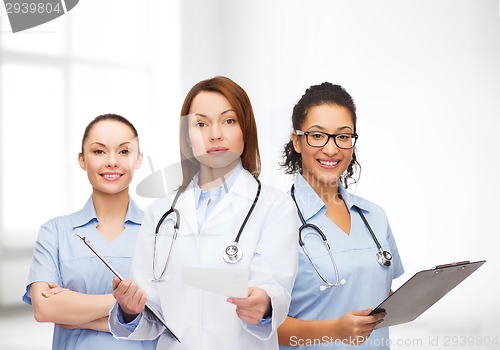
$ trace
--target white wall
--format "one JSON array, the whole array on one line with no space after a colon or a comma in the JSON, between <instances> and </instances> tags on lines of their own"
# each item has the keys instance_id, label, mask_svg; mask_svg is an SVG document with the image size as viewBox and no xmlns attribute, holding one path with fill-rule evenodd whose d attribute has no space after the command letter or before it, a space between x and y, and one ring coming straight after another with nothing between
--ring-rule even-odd
<instances>
[{"instance_id":1,"label":"white wall","mask_svg":"<svg viewBox=\"0 0 500 350\"><path fill-rule=\"evenodd\" d=\"M290 131L291 108L308 86L326 81L342 84L357 102L360 140L357 147L363 169L360 183L353 189L359 194L381 204L387 211L403 257L407 272L395 285L399 285L418 270L453 261L487 259L486 264L418 321L420 325L438 329L485 332L500 321L498 314L490 310L500 310L500 288L492 280L500 265L496 252L500 231L495 223L500 187L498 182L500 141L498 137L500 110L500 25L498 0L403 1L206 1L199 7L197 1L183 1L183 19L189 12L192 22L183 22L183 85L187 90L195 81L218 74L229 75L246 88L253 102L258 120L263 166L263 180L285 190L291 182L276 166L280 153Z\"/></svg>"},{"instance_id":2,"label":"white wall","mask_svg":"<svg viewBox=\"0 0 500 350\"><path fill-rule=\"evenodd\" d=\"M183 96L195 82L216 75L227 75L242 85L252 98L258 121L264 181L287 191L291 180L282 173L277 165L282 147L290 132L290 118L292 107L309 85L328 81L341 84L353 95L358 107L359 154L363 169L360 183L353 190L383 206L389 216L407 272L394 286L399 285L417 270L452 261L487 259L484 266L414 323L414 327L428 328L447 334L457 332L498 336L499 308L500 287L494 280L500 264L496 248L500 242L496 218L500 192L498 163L500 102L500 26L498 0L449 0L303 1L185 0L166 3L155 1L151 3L152 33L148 38L135 38L127 44L139 47L143 40L149 40L148 64L151 71L150 106L145 106L149 117L140 121L143 145L152 157L156 169L177 160L176 141L177 118ZM72 11L72 16L91 16L82 9L98 0L85 0ZM3 178L12 170L2 168ZM146 162L143 177L150 173ZM126 6L137 6L137 2L128 2ZM113 35L120 36L119 27Z\"/></svg>"}]
</instances>

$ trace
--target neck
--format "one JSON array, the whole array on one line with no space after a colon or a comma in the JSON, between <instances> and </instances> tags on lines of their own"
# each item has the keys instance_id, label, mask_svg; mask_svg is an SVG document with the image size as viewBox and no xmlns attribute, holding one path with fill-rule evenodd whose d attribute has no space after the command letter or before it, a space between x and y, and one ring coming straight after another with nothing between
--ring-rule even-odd
<instances>
[{"instance_id":1,"label":"neck","mask_svg":"<svg viewBox=\"0 0 500 350\"><path fill-rule=\"evenodd\" d=\"M92 196L94 207L99 221L103 222L106 221L120 220L124 220L128 209L129 199L128 189L115 194L108 194L100 192L94 190Z\"/></svg>"},{"instance_id":2,"label":"neck","mask_svg":"<svg viewBox=\"0 0 500 350\"><path fill-rule=\"evenodd\" d=\"M326 205L343 203L343 200L339 192L338 181L332 182L331 183L321 182L314 178L309 174L303 174L304 178L313 189L316 193Z\"/></svg>"},{"instance_id":3,"label":"neck","mask_svg":"<svg viewBox=\"0 0 500 350\"><path fill-rule=\"evenodd\" d=\"M200 167L199 177L198 180L198 184L202 190L207 191L211 189L219 186L228 178L229 178L236 168L239 163L239 159L233 163L226 167L217 169L204 166Z\"/></svg>"}]
</instances>

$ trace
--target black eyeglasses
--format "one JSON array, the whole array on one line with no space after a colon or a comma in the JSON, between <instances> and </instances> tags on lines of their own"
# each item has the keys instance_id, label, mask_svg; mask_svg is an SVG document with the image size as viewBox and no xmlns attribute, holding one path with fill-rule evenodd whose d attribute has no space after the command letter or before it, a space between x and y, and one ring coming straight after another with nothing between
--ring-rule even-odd
<instances>
[{"instance_id":1,"label":"black eyeglasses","mask_svg":"<svg viewBox=\"0 0 500 350\"><path fill-rule=\"evenodd\" d=\"M323 147L329 142L330 138L333 138L335 144L338 148L343 149L351 149L355 146L358 136L356 133L345 133L331 134L319 131L309 131L305 132L300 130L295 131L298 136L305 136L308 144L312 147Z\"/></svg>"}]
</instances>

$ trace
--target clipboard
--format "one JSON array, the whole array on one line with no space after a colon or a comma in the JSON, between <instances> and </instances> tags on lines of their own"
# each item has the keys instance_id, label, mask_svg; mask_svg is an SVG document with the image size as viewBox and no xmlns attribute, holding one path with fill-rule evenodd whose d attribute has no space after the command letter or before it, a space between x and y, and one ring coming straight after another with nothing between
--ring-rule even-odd
<instances>
[{"instance_id":1,"label":"clipboard","mask_svg":"<svg viewBox=\"0 0 500 350\"><path fill-rule=\"evenodd\" d=\"M375 308L370 315L385 311L387 312L384 322L374 328L382 328L410 322L414 320L469 276L485 263L486 260L473 262L465 261L442 265L439 265L431 269L425 270L418 272Z\"/></svg>"},{"instance_id":2,"label":"clipboard","mask_svg":"<svg viewBox=\"0 0 500 350\"><path fill-rule=\"evenodd\" d=\"M80 238L85 245L95 254L112 273L121 281L123 281L123 278L113 266L109 264L107 260L97 251L94 248L90 243L90 241L86 237L82 235L77 233L78 238ZM145 309L153 315L163 326L168 333L180 343L180 339L172 332L165 322L161 316L151 305L147 300L146 302Z\"/></svg>"}]
</instances>

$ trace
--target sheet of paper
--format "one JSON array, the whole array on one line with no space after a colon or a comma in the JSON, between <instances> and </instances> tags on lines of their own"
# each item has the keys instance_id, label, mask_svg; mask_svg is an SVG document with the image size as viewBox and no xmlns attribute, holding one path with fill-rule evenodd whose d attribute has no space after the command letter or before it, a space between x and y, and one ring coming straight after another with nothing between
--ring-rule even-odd
<instances>
[{"instance_id":1,"label":"sheet of paper","mask_svg":"<svg viewBox=\"0 0 500 350\"><path fill-rule=\"evenodd\" d=\"M229 297L242 298L247 297L248 291L248 269L207 268L183 267L183 279L186 284Z\"/></svg>"}]
</instances>

